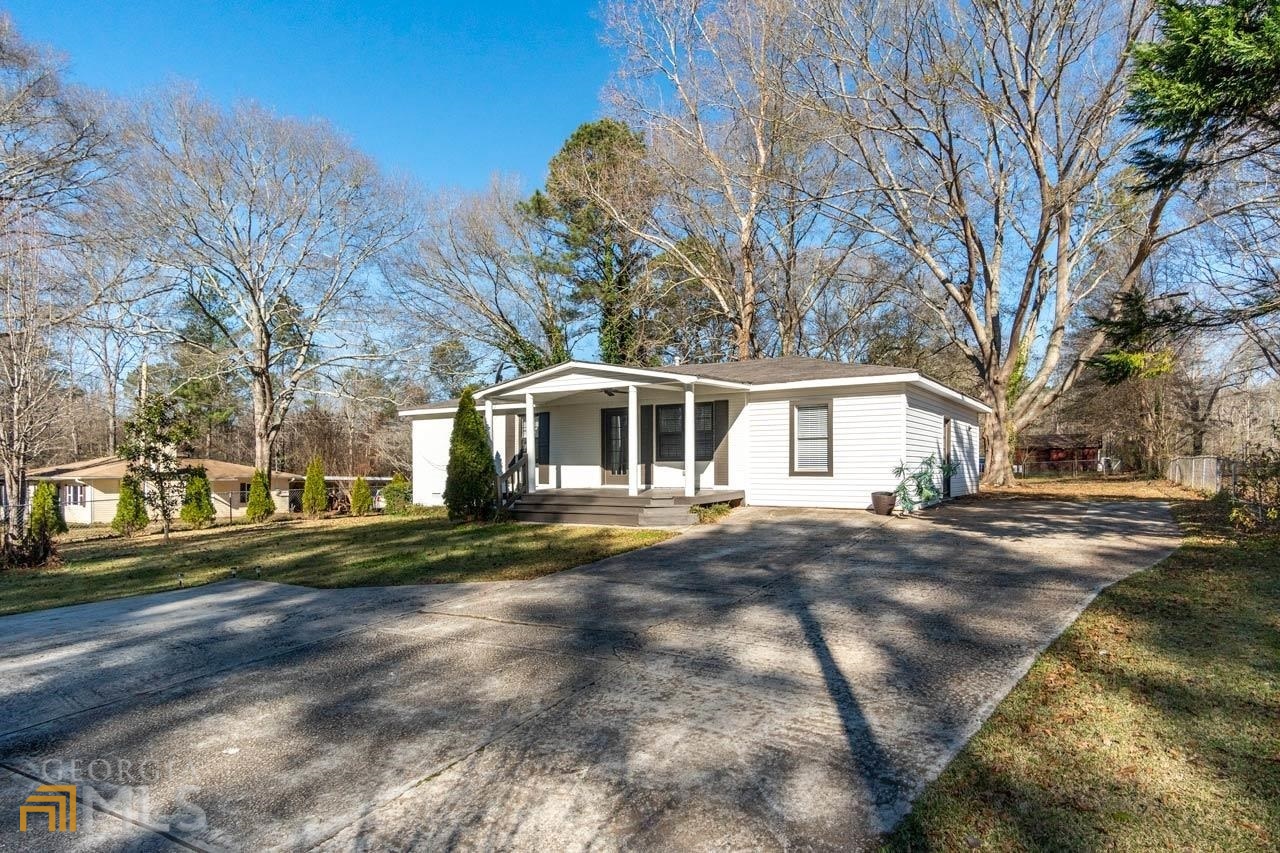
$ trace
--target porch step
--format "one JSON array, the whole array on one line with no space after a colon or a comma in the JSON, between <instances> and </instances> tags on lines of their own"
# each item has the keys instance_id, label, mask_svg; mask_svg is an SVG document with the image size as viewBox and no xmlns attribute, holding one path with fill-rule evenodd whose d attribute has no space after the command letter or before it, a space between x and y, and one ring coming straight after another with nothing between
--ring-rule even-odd
<instances>
[{"instance_id":1,"label":"porch step","mask_svg":"<svg viewBox=\"0 0 1280 853\"><path fill-rule=\"evenodd\" d=\"M523 495L511 510L514 520L547 523L596 524L618 526L687 526L696 520L688 505L677 505L672 496L629 496L625 494L577 493L557 490Z\"/></svg>"},{"instance_id":2,"label":"porch step","mask_svg":"<svg viewBox=\"0 0 1280 853\"><path fill-rule=\"evenodd\" d=\"M523 509L518 506L512 510L512 516L515 520L524 522L574 524L588 524L625 527L677 527L691 525L695 519L687 509L674 514L670 510L654 511L638 507L634 512L622 514L594 512L587 508L581 508L574 510L555 510Z\"/></svg>"}]
</instances>

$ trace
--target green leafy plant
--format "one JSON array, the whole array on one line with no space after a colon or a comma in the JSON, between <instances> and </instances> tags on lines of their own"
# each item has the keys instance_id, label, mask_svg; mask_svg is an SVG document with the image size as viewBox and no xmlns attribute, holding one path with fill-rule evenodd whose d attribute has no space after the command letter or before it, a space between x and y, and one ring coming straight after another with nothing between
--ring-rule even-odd
<instances>
[{"instance_id":1,"label":"green leafy plant","mask_svg":"<svg viewBox=\"0 0 1280 853\"><path fill-rule=\"evenodd\" d=\"M412 506L412 492L410 484L403 475L397 472L388 485L383 488L382 493L385 512L389 515L404 515L409 513Z\"/></svg>"},{"instance_id":2,"label":"green leafy plant","mask_svg":"<svg viewBox=\"0 0 1280 853\"><path fill-rule=\"evenodd\" d=\"M373 498L371 490L367 482L363 476L357 476L352 486L350 496L350 513L355 516L362 516L370 513L373 509Z\"/></svg>"},{"instance_id":3,"label":"green leafy plant","mask_svg":"<svg viewBox=\"0 0 1280 853\"><path fill-rule=\"evenodd\" d=\"M954 475L957 466L950 462L940 462L936 454L923 458L913 469L904 462L892 469L892 475L900 480L894 490L898 506L905 512L909 513L920 507L927 506L939 500L943 495L938 483Z\"/></svg>"},{"instance_id":4,"label":"green leafy plant","mask_svg":"<svg viewBox=\"0 0 1280 853\"><path fill-rule=\"evenodd\" d=\"M460 399L451 434L449 458L443 500L452 519L470 521L484 519L492 514L496 502L494 472L487 431L483 417L476 408L471 389L466 389Z\"/></svg>"},{"instance_id":5,"label":"green leafy plant","mask_svg":"<svg viewBox=\"0 0 1280 853\"><path fill-rule=\"evenodd\" d=\"M131 476L122 477L120 493L111 526L115 532L127 538L146 528L150 521L141 487L137 480Z\"/></svg>"},{"instance_id":6,"label":"green leafy plant","mask_svg":"<svg viewBox=\"0 0 1280 853\"><path fill-rule=\"evenodd\" d=\"M328 507L328 497L325 482L323 464L319 456L314 456L307 466L302 497L302 510L308 517L319 517Z\"/></svg>"},{"instance_id":7,"label":"green leafy plant","mask_svg":"<svg viewBox=\"0 0 1280 853\"><path fill-rule=\"evenodd\" d=\"M262 522L274 515L276 508L270 493L270 484L265 471L257 470L252 477L246 511L246 518L251 522Z\"/></svg>"},{"instance_id":8,"label":"green leafy plant","mask_svg":"<svg viewBox=\"0 0 1280 853\"><path fill-rule=\"evenodd\" d=\"M191 438L192 430L175 400L164 395L150 395L140 401L133 416L124 425L125 437L118 451L119 456L127 461L128 475L138 482L141 495L147 507L161 523L166 541L169 537L172 521L179 509L186 481L193 469L183 464L178 455L180 448Z\"/></svg>"}]
</instances>

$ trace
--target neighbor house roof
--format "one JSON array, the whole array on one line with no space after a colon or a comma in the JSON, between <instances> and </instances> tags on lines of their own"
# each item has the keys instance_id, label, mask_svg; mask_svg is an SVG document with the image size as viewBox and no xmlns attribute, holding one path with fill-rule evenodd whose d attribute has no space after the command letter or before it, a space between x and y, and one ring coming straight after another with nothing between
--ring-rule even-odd
<instances>
[{"instance_id":1,"label":"neighbor house roof","mask_svg":"<svg viewBox=\"0 0 1280 853\"><path fill-rule=\"evenodd\" d=\"M980 411L990 411L985 404L909 368L849 363L795 356L705 364L689 364L646 367L605 364L572 360L531 372L479 389L476 397L499 401L500 396L560 374L577 370L616 375L622 380L681 383L699 382L742 391L774 391L791 387L806 388L900 381L915 384L962 402ZM458 400L450 399L400 411L401 416L445 414L457 410Z\"/></svg>"},{"instance_id":2,"label":"neighbor house roof","mask_svg":"<svg viewBox=\"0 0 1280 853\"><path fill-rule=\"evenodd\" d=\"M46 480L77 479L118 479L125 475L128 463L119 457L109 456L94 459L49 466L31 471L28 475L29 479ZM256 470L250 466L218 460L185 457L180 459L183 465L204 468L210 480L250 480ZM300 475L276 470L272 475L297 479Z\"/></svg>"}]
</instances>

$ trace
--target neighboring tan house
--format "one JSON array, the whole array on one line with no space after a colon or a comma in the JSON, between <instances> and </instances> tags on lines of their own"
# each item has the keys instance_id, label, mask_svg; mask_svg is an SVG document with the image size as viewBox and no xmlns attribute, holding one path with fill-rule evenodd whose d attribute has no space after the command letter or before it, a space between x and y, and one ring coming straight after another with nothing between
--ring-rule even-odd
<instances>
[{"instance_id":1,"label":"neighboring tan house","mask_svg":"<svg viewBox=\"0 0 1280 853\"><path fill-rule=\"evenodd\" d=\"M688 516L688 505L728 501L758 505L849 508L868 508L873 490L892 490L897 482L890 471L902 461L911 466L932 455L953 460L956 473L940 486L947 497L978 490L979 418L990 410L984 404L909 369L787 357L716 364L640 368L571 361L484 388L474 394L490 428L497 471L507 471L515 459L524 478L514 516L528 520L636 523L677 523ZM401 411L412 420L413 493L416 504L441 505L456 400ZM534 454L521 456L527 422L534 423Z\"/></svg>"},{"instance_id":2,"label":"neighboring tan house","mask_svg":"<svg viewBox=\"0 0 1280 853\"><path fill-rule=\"evenodd\" d=\"M47 467L29 472L28 479L35 482L46 481L56 484L65 520L71 524L110 523L115 513L120 491L120 483L126 472L127 462L117 457L104 457L96 459ZM187 466L204 468L210 482L214 506L220 520L244 515L254 469L250 466L209 459L184 458L179 461ZM288 511L290 481L298 479L298 475L276 471L271 478L272 495L278 511Z\"/></svg>"}]
</instances>

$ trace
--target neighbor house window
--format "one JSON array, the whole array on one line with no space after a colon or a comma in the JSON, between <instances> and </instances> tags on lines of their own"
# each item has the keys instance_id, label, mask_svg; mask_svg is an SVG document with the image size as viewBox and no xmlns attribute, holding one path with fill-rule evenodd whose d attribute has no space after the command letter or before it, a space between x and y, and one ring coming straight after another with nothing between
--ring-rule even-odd
<instances>
[{"instance_id":1,"label":"neighbor house window","mask_svg":"<svg viewBox=\"0 0 1280 853\"><path fill-rule=\"evenodd\" d=\"M86 487L82 484L67 484L62 486L62 506L86 506Z\"/></svg>"},{"instance_id":2,"label":"neighbor house window","mask_svg":"<svg viewBox=\"0 0 1280 853\"><path fill-rule=\"evenodd\" d=\"M660 462L679 462L684 460L684 406L679 404L657 406L656 451L656 460ZM715 456L714 406L712 402L696 403L694 408L695 422L695 461L710 461Z\"/></svg>"},{"instance_id":3,"label":"neighbor house window","mask_svg":"<svg viewBox=\"0 0 1280 853\"><path fill-rule=\"evenodd\" d=\"M239 485L239 505L247 505L249 501L250 491L252 486L251 482L241 482Z\"/></svg>"},{"instance_id":4,"label":"neighbor house window","mask_svg":"<svg viewBox=\"0 0 1280 853\"><path fill-rule=\"evenodd\" d=\"M792 474L809 475L828 475L832 473L832 438L831 401L793 403L791 428L792 442Z\"/></svg>"}]
</instances>

